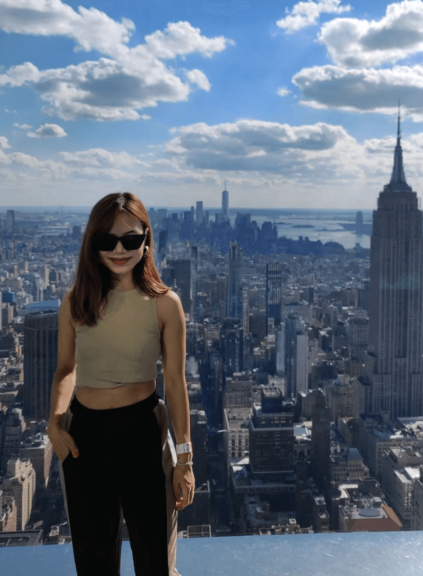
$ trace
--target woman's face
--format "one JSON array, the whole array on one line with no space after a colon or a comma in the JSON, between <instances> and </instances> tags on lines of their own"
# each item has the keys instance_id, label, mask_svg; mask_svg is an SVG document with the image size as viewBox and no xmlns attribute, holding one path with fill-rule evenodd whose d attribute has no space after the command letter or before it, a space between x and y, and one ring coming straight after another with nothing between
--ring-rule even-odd
<instances>
[{"instance_id":1,"label":"woman's face","mask_svg":"<svg viewBox=\"0 0 423 576\"><path fill-rule=\"evenodd\" d=\"M128 277L132 278L132 270L143 257L146 241L146 237L139 248L135 250L125 250L120 241L116 245L113 251L105 251L99 250L99 257L103 264L109 268L112 274L112 278L121 282L124 278ZM109 233L116 236L136 235L146 233L147 229L139 220L127 214L119 214L116 219ZM119 261L125 261L122 263Z\"/></svg>"}]
</instances>

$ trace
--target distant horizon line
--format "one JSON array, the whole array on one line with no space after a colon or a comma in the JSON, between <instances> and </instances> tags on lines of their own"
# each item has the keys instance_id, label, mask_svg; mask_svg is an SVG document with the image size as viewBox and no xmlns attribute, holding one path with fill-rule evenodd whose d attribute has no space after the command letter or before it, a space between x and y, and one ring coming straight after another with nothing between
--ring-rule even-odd
<instances>
[{"instance_id":1,"label":"distant horizon line","mask_svg":"<svg viewBox=\"0 0 423 576\"><path fill-rule=\"evenodd\" d=\"M305 208L293 207L270 207L266 208L260 207L229 207L228 211L243 210L257 211L278 210L303 211L335 212L348 211L354 212L361 211L363 212L376 210L373 208L319 208L309 207ZM27 209L38 209L40 210L50 208L48 209L61 210L62 208L73 209L92 209L93 205L24 205L18 206L0 205L0 211L14 209L12 210ZM191 210L191 206L184 206L180 207L174 206L149 206L145 204L143 205L148 209L154 208L155 209L180 210ZM222 206L203 206L203 210L211 210L222 211Z\"/></svg>"}]
</instances>

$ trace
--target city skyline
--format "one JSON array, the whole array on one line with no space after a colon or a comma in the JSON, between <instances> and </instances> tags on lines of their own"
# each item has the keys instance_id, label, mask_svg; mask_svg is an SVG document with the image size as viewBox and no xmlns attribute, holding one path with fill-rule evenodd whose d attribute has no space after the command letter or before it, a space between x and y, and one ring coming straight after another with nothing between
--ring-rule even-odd
<instances>
[{"instance_id":1,"label":"city skyline","mask_svg":"<svg viewBox=\"0 0 423 576\"><path fill-rule=\"evenodd\" d=\"M194 449L195 499L192 506L178 516L178 537L259 534L304 534L334 532L423 530L420 513L423 503L423 416L418 409L406 415L408 381L395 376L409 364L414 392L421 380L415 369L423 364L415 353L421 346L421 279L415 256L422 253L421 215L415 194L405 180L399 124L391 181L383 187L374 216L371 251L356 243L351 250L334 241L325 243L300 235L297 241L277 234L277 224L268 220L259 225L249 214L237 214L233 226L226 215L229 197L223 194L223 210L211 215L201 201L179 215L157 207L149 209L150 224L157 240L156 265L163 282L179 295L186 320L186 381L190 411L190 432ZM4 472L0 487L7 496L2 537L22 538L22 531L43 527L43 545L71 542L69 516L60 499L66 497L61 470L46 431L52 366L56 365L58 329L56 312L75 279L86 215L69 209L52 214L8 213L0 218L0 271L1 287L0 373L4 402L9 412L2 424L4 443L0 448ZM383 371L371 373L374 399L379 392L373 384L402 399L400 410L384 411L392 398L369 405L369 386L364 373L375 347ZM374 342L376 288L382 286L383 333L378 332L379 344ZM156 392L166 402L168 384L163 369L163 358L157 360ZM345 226L360 238L366 226L361 211ZM38 499L27 503L16 497L17 486L26 495L31 488ZM395 357L393 371L385 352ZM315 227L300 225L305 235ZM389 307L400 312L392 321ZM422 404L413 394L414 407ZM128 529L123 523L122 534L125 539ZM410 334L417 346L410 346Z\"/></svg>"},{"instance_id":2,"label":"city skyline","mask_svg":"<svg viewBox=\"0 0 423 576\"><path fill-rule=\"evenodd\" d=\"M219 206L222 189L229 190L232 205L253 208L319 208L374 209L380 182L388 178L395 141L396 107L400 99L409 182L419 195L423 172L422 163L423 121L419 56L423 49L423 2L376 2L329 0L257 4L246 2L176 6L164 0L146 9L129 0L116 4L99 0L80 2L25 0L15 6L8 0L0 0L0 40L3 46L0 74L0 112L3 120L0 135L0 202L17 206L91 206L106 193L130 189L148 205L185 208L201 198L205 206Z\"/></svg>"}]
</instances>

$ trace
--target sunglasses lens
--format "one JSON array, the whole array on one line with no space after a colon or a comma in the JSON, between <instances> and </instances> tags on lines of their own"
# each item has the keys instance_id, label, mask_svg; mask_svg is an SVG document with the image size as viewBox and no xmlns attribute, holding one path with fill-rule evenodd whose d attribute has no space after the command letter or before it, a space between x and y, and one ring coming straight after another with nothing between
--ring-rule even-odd
<instances>
[{"instance_id":1,"label":"sunglasses lens","mask_svg":"<svg viewBox=\"0 0 423 576\"><path fill-rule=\"evenodd\" d=\"M105 235L95 237L93 242L96 249L103 251L110 251L114 250L114 249L117 244L118 238L114 236L105 234Z\"/></svg>"},{"instance_id":2,"label":"sunglasses lens","mask_svg":"<svg viewBox=\"0 0 423 576\"><path fill-rule=\"evenodd\" d=\"M144 240L147 234L135 235L131 235L120 237L120 238L111 234L106 234L94 238L94 244L95 248L101 251L113 251L116 246L118 241L120 240L124 249L127 250L135 250L139 248Z\"/></svg>"},{"instance_id":3,"label":"sunglasses lens","mask_svg":"<svg viewBox=\"0 0 423 576\"><path fill-rule=\"evenodd\" d=\"M122 244L126 251L127 250L133 250L138 249L141 245L145 237L145 233L140 235L131 235L121 238Z\"/></svg>"}]
</instances>

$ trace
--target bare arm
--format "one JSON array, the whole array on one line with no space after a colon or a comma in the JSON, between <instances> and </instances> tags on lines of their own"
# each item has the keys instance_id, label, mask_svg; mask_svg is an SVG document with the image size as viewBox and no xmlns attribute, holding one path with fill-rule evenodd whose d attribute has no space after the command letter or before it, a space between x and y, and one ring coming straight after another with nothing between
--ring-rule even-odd
<instances>
[{"instance_id":1,"label":"bare arm","mask_svg":"<svg viewBox=\"0 0 423 576\"><path fill-rule=\"evenodd\" d=\"M184 314L180 299L174 292L170 291L158 299L160 314L163 326L162 335L162 357L165 389L172 423L178 445L190 441L189 403L185 378L186 330ZM192 503L195 490L195 481L192 466L188 465L176 465L173 471L172 481L174 495L176 499L176 509L181 510ZM177 455L178 463L190 462L193 452Z\"/></svg>"},{"instance_id":2,"label":"bare arm","mask_svg":"<svg viewBox=\"0 0 423 576\"><path fill-rule=\"evenodd\" d=\"M159 298L160 313L163 325L162 336L162 358L165 390L169 408L170 416L175 434L177 444L191 441L190 434L189 403L185 378L186 332L184 313L179 296L170 290L169 292ZM191 460L192 453L178 455L178 462L186 462Z\"/></svg>"},{"instance_id":3,"label":"bare arm","mask_svg":"<svg viewBox=\"0 0 423 576\"><path fill-rule=\"evenodd\" d=\"M70 402L75 385L76 368L75 357L75 331L70 310L69 291L64 298L59 310L58 317L58 361L51 391L51 402L48 431L57 428L61 428L62 418L66 412Z\"/></svg>"}]
</instances>

